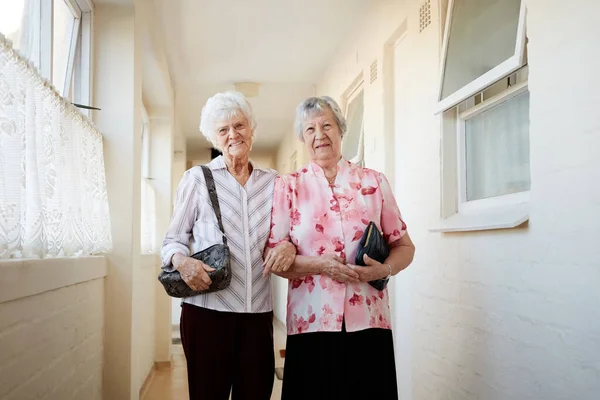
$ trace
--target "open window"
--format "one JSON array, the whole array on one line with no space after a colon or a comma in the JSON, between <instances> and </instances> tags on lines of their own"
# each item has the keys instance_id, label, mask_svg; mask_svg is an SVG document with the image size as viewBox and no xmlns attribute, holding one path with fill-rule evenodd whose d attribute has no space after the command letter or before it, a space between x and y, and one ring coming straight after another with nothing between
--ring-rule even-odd
<instances>
[{"instance_id":1,"label":"open window","mask_svg":"<svg viewBox=\"0 0 600 400\"><path fill-rule=\"evenodd\" d=\"M444 227L432 231L465 231L516 227L528 219L527 206L530 186L529 109L528 74L524 18L525 7L521 0L450 0L444 43L444 67L441 75L439 111L443 113L442 136L442 214Z\"/></svg>"},{"instance_id":2,"label":"open window","mask_svg":"<svg viewBox=\"0 0 600 400\"><path fill-rule=\"evenodd\" d=\"M362 81L357 85L355 85L346 97L345 106L345 115L347 126L347 130L342 142L342 153L343 157L353 163L362 164L364 159L364 91Z\"/></svg>"},{"instance_id":3,"label":"open window","mask_svg":"<svg viewBox=\"0 0 600 400\"><path fill-rule=\"evenodd\" d=\"M437 112L444 112L514 72L525 65L525 2L521 0L450 0L447 16L443 46L442 69Z\"/></svg>"}]
</instances>

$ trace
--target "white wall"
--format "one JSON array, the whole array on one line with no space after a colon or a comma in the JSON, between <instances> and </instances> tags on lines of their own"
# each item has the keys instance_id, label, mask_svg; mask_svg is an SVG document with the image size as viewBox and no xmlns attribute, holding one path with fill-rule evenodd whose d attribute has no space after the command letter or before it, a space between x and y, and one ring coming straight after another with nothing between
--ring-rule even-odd
<instances>
[{"instance_id":1,"label":"white wall","mask_svg":"<svg viewBox=\"0 0 600 400\"><path fill-rule=\"evenodd\" d=\"M0 293L0 397L4 400L24 400L44 398L50 400L81 399L102 400L104 304L104 277L106 273L106 260L102 257L87 257L75 259L30 260L0 261L2 276L2 289Z\"/></svg>"},{"instance_id":2,"label":"white wall","mask_svg":"<svg viewBox=\"0 0 600 400\"><path fill-rule=\"evenodd\" d=\"M427 231L440 223L440 118L433 115L437 91L441 32L437 1L432 0L433 24L419 34L419 1L382 1L332 61L317 90L339 98L361 70L368 76L371 61L385 66L386 45L394 41L406 20L406 60L410 74L406 89L406 119L403 130L395 133L395 193L418 251L412 266L396 278L395 336L401 399L505 400L514 399L596 399L600 390L600 320L599 316L600 250L596 243L600 233L600 162L597 156L600 145L600 125L598 121L600 51L595 38L600 37L600 3L593 0L579 0L568 3L557 0L528 0L528 18L530 85L531 210L529 224L519 229L459 234L435 234ZM388 78L384 77L365 87L367 165L385 171L388 164L384 160L387 132L385 103Z\"/></svg>"},{"instance_id":3,"label":"white wall","mask_svg":"<svg viewBox=\"0 0 600 400\"><path fill-rule=\"evenodd\" d=\"M137 332L139 332L133 344L137 347L137 366L136 370L138 387L141 388L154 366L156 358L156 324L157 310L155 306L156 302L156 293L154 289L157 279L157 275L156 270L159 263L159 259L157 255L150 254L141 256L140 271L140 284L135 287L134 296L135 301L134 312L136 314Z\"/></svg>"}]
</instances>

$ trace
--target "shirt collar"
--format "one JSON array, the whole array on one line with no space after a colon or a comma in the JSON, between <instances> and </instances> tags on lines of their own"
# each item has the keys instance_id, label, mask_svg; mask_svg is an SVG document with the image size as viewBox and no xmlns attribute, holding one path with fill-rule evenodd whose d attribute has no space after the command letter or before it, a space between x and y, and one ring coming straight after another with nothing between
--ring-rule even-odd
<instances>
[{"instance_id":1,"label":"shirt collar","mask_svg":"<svg viewBox=\"0 0 600 400\"><path fill-rule=\"evenodd\" d=\"M212 160L211 162L206 165L212 170L226 169L226 164L222 155L220 155ZM268 169L260 167L257 163L251 160L249 160L249 161L253 168L253 170L257 170L266 172L269 170Z\"/></svg>"},{"instance_id":2,"label":"shirt collar","mask_svg":"<svg viewBox=\"0 0 600 400\"><path fill-rule=\"evenodd\" d=\"M350 166L350 162L345 159L341 157L337 164L337 174L339 175L343 175L349 170ZM313 173L319 176L324 176L324 172L322 168L315 162L310 162L310 166Z\"/></svg>"}]
</instances>

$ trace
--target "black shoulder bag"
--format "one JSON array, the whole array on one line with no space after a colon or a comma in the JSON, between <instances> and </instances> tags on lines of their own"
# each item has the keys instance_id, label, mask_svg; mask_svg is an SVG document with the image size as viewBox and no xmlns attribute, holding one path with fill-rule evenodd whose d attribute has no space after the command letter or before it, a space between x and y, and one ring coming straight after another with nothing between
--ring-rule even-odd
<instances>
[{"instance_id":1,"label":"black shoulder bag","mask_svg":"<svg viewBox=\"0 0 600 400\"><path fill-rule=\"evenodd\" d=\"M172 297L181 298L191 297L225 289L230 285L232 275L230 263L230 251L227 244L227 240L224 231L218 199L212 171L206 166L202 166L203 171L208 191L212 206L217 218L219 227L223 235L223 244L216 244L192 255L191 257L201 261L205 264L215 269L215 271L208 273L212 282L209 288L203 291L195 291L190 288L182 278L180 272L176 270L172 272L163 271L159 274L158 279L164 287L168 295Z\"/></svg>"}]
</instances>

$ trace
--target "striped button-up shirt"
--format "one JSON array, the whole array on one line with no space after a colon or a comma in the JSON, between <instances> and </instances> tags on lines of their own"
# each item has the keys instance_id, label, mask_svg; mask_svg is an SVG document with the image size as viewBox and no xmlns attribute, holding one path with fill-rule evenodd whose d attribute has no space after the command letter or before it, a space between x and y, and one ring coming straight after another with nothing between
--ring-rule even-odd
<instances>
[{"instance_id":1,"label":"striped button-up shirt","mask_svg":"<svg viewBox=\"0 0 600 400\"><path fill-rule=\"evenodd\" d=\"M227 289L184 299L184 302L213 310L230 312L253 313L272 311L272 299L270 277L263 277L263 253L270 229L272 202L276 172L269 169L262 169L252 162L253 170L245 186L241 186L227 170L223 157L219 156L207 165L212 170L222 216L222 220L231 254L230 260L232 271L231 284ZM210 200L204 176L201 167L197 166L185 172L177 191L173 216L164 240L161 255L164 269L172 269L171 259L174 254L179 253L188 256L218 243L222 243L222 236Z\"/></svg>"}]
</instances>

